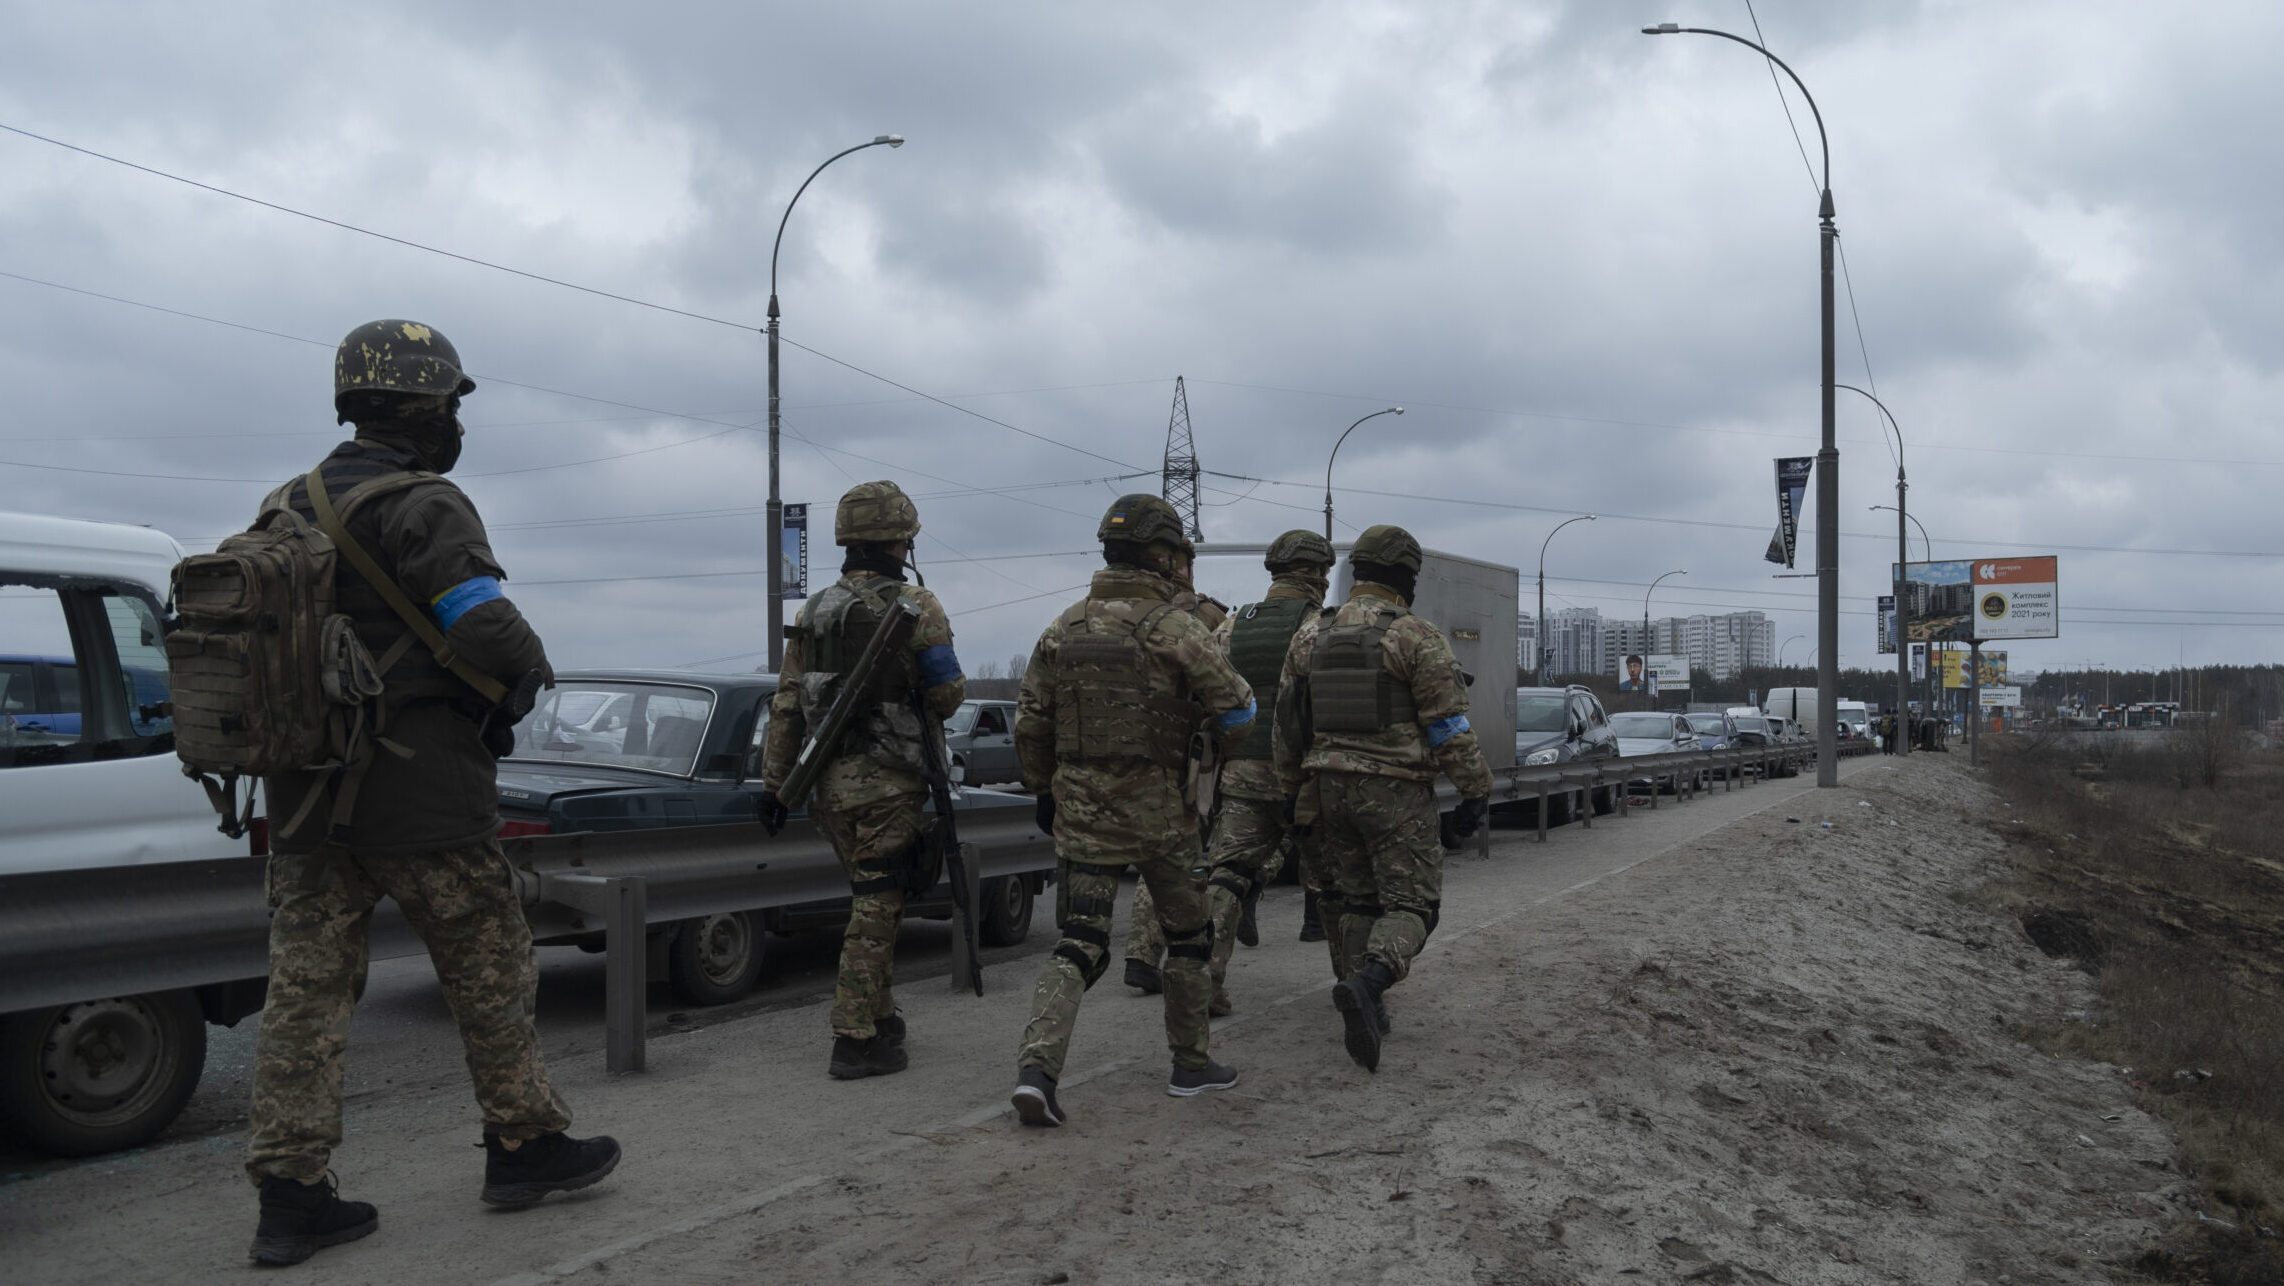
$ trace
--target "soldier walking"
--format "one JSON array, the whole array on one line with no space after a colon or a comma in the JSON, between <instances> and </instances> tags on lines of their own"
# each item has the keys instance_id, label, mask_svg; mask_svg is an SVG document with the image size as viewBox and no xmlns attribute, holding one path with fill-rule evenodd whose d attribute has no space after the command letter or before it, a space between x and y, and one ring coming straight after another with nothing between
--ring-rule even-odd
<instances>
[{"instance_id":1,"label":"soldier walking","mask_svg":"<svg viewBox=\"0 0 2284 1286\"><path fill-rule=\"evenodd\" d=\"M1279 783L1272 760L1272 719L1256 719L1244 740L1229 752L1218 780L1219 817L1212 844L1208 892L1214 932L1212 963L1215 1015L1226 1014L1232 1009L1226 990L1228 964L1243 924L1268 881L1274 878L1291 831L1284 811L1288 793ZM1269 548L1263 563L1274 579L1262 600L1236 609L1215 632L1217 646L1258 695L1277 692L1292 638L1304 622L1317 616L1326 595L1334 554L1330 543L1314 532L1298 529L1283 533ZM1303 885L1312 899L1330 884L1313 839L1296 836ZM1336 952L1334 978L1348 976Z\"/></svg>"},{"instance_id":2,"label":"soldier walking","mask_svg":"<svg viewBox=\"0 0 2284 1286\"><path fill-rule=\"evenodd\" d=\"M1295 822L1310 826L1335 874L1340 913L1328 929L1337 968L1349 970L1332 990L1351 1058L1375 1071L1387 1025L1381 995L1407 971L1437 923L1443 862L1434 780L1439 772L1451 779L1463 798L1452 819L1455 835L1469 836L1486 820L1491 777L1467 718L1466 679L1442 631L1409 610L1423 556L1418 542L1400 527L1376 525L1361 533L1349 554L1356 585L1346 605L1304 623L1291 639L1276 708L1273 746L1278 780L1295 800Z\"/></svg>"},{"instance_id":3,"label":"soldier walking","mask_svg":"<svg viewBox=\"0 0 2284 1286\"><path fill-rule=\"evenodd\" d=\"M500 845L495 758L511 752L518 710L483 699L478 688L519 690L524 710L548 666L540 640L501 590L502 573L471 501L444 477L461 455L460 399L475 389L445 336L416 322L389 319L357 327L336 350L337 422L355 424L354 439L335 448L314 473L272 492L262 517L282 508L343 532L334 599L380 676L368 745L352 746L346 769L271 775L262 784L271 826L269 984L255 1051L248 1174L260 1191L260 1220L250 1254L256 1264L287 1265L376 1230L375 1206L340 1199L327 1165L341 1138L343 1059L352 1008L365 978L371 908L388 895L424 942L459 1028L483 1121L484 1203L515 1208L599 1181L617 1165L621 1149L611 1138L570 1139L570 1112L547 1080L533 1017L537 979L530 932ZM322 720L327 712L301 709L283 717Z\"/></svg>"},{"instance_id":4,"label":"soldier walking","mask_svg":"<svg viewBox=\"0 0 2284 1286\"><path fill-rule=\"evenodd\" d=\"M942 721L959 708L966 692L947 615L933 593L906 582L906 567L920 524L914 503L891 481L858 484L841 498L835 516L835 543L846 550L841 578L806 602L788 638L765 739L760 818L772 836L785 824L790 809L778 794L809 736L814 735L881 622L903 599L917 608L920 615L901 653L882 657L870 674L853 677L865 687L861 712L834 746L817 746L809 753L824 757L813 795L812 818L839 856L853 893L830 1018L834 1037L827 1072L838 1080L895 1073L907 1067L905 1020L896 1012L891 989L893 958L911 871L932 868L921 850L929 842L923 806L928 794L922 737L941 737Z\"/></svg>"},{"instance_id":5,"label":"soldier walking","mask_svg":"<svg viewBox=\"0 0 2284 1286\"><path fill-rule=\"evenodd\" d=\"M1138 494L1116 500L1098 528L1106 566L1095 575L1087 597L1062 613L1039 637L1022 684L1015 734L1026 786L1036 794L1038 824L1056 840L1059 940L1041 973L1020 1047L1013 1105L1025 1125L1058 1127L1065 1119L1055 1095L1083 994L1107 971L1111 958L1110 928L1120 872L1133 865L1152 894L1166 938L1165 1026L1174 1065L1167 1092L1180 1097L1233 1086L1239 1074L1208 1057L1212 929L1206 901L1190 872L1200 850L1196 811L1184 794L1184 773L1192 738L1203 726L1223 750L1242 738L1257 713L1251 689L1217 652L1205 626L1177 604L1179 563L1195 553L1174 509L1157 495Z\"/></svg>"}]
</instances>

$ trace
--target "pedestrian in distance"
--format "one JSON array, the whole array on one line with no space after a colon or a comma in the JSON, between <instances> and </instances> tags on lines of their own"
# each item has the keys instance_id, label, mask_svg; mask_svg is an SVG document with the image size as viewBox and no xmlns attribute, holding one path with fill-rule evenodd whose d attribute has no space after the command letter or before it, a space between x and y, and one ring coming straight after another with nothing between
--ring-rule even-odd
<instances>
[{"instance_id":1,"label":"pedestrian in distance","mask_svg":"<svg viewBox=\"0 0 2284 1286\"><path fill-rule=\"evenodd\" d=\"M495 758L513 751L515 725L550 672L540 639L501 590L502 572L472 502L444 477L461 455L460 400L475 388L446 337L421 323L391 319L359 326L339 344L334 371L337 417L356 430L309 474L270 493L254 530L325 529L340 560L329 585L302 587L299 607L344 661L329 709L311 705L272 713L320 723L352 709L333 769L269 774L262 785L271 825L267 886L272 913L267 994L255 1050L248 1175L260 1191L260 1220L250 1254L258 1265L286 1265L376 1230L375 1206L342 1199L327 1166L341 1139L343 1064L351 1011L365 979L370 912L387 895L424 942L460 1031L483 1120L484 1204L516 1208L602 1180L621 1158L615 1140L569 1138L570 1112L547 1078L533 1016L538 978L529 928L499 842ZM202 641L179 633L169 638L170 663L193 668ZM186 725L177 740L205 735Z\"/></svg>"},{"instance_id":2,"label":"pedestrian in distance","mask_svg":"<svg viewBox=\"0 0 2284 1286\"><path fill-rule=\"evenodd\" d=\"M941 750L942 722L958 709L966 693L947 615L932 592L907 582L906 569L920 525L916 507L894 482L861 483L842 496L835 514L835 540L845 551L841 578L805 603L789 635L765 737L759 812L765 829L773 836L785 825L791 808L779 793L809 741L824 736L827 710L853 683L854 712L834 744L810 746L807 753L820 759L810 815L842 862L853 892L831 1012L832 1046L827 1073L838 1080L895 1073L908 1067L905 1024L891 991L894 952L907 894L934 886L937 870L923 806L928 797L926 738L939 739L935 763L949 762ZM876 630L902 604L918 617L901 650L879 658L869 673L855 673Z\"/></svg>"},{"instance_id":3,"label":"pedestrian in distance","mask_svg":"<svg viewBox=\"0 0 2284 1286\"><path fill-rule=\"evenodd\" d=\"M1209 1057L1212 928L1207 902L1191 873L1200 855L1197 812L1184 787L1192 738L1204 728L1223 752L1242 739L1257 714L1252 690L1216 649L1204 624L1178 605L1180 564L1195 553L1174 508L1156 495L1138 494L1116 500L1097 527L1106 566L1095 574L1087 596L1057 616L1038 639L1021 686L1015 734L1025 784L1036 796L1037 824L1056 840L1059 940L1041 971L1020 1046L1013 1106L1026 1126L1059 1126L1066 1119L1055 1095L1084 993L1107 971L1111 960L1110 929L1120 873L1132 865L1152 894L1168 945L1163 984L1166 1035L1173 1062L1167 1093L1182 1097L1235 1085L1239 1073Z\"/></svg>"},{"instance_id":4,"label":"pedestrian in distance","mask_svg":"<svg viewBox=\"0 0 2284 1286\"><path fill-rule=\"evenodd\" d=\"M1349 553L1356 586L1345 604L1304 623L1290 642L1276 706L1273 746L1277 776L1292 802L1293 824L1310 827L1334 873L1341 902L1336 924L1328 924L1337 966L1348 971L1332 990L1349 1055L1366 1070L1376 1070L1387 1025L1382 994L1405 975L1439 918L1443 860L1434 780L1439 773L1451 779L1463 798L1452 818L1452 832L1463 839L1486 822L1492 779L1468 720L1466 678L1442 631L1409 610L1423 556L1418 541L1400 527L1376 525L1360 534Z\"/></svg>"}]
</instances>

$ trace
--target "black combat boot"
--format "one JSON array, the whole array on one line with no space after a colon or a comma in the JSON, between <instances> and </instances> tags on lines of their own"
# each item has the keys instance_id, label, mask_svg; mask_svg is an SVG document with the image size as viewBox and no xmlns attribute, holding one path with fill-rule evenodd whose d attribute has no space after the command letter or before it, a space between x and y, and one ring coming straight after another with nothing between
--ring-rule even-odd
<instances>
[{"instance_id":1,"label":"black combat boot","mask_svg":"<svg viewBox=\"0 0 2284 1286\"><path fill-rule=\"evenodd\" d=\"M377 1210L372 1204L340 1200L335 1179L329 1173L316 1184L305 1184L289 1178L265 1177L259 1188L260 1212L257 1233L249 1252L252 1263L265 1266L285 1266L308 1260L318 1249L359 1239L377 1230Z\"/></svg>"},{"instance_id":2,"label":"black combat boot","mask_svg":"<svg viewBox=\"0 0 2284 1286\"><path fill-rule=\"evenodd\" d=\"M1345 1024L1345 1046L1353 1061L1369 1071L1376 1071L1386 1021L1380 996L1395 981L1392 971L1382 962L1368 959L1356 974L1334 985L1333 1000Z\"/></svg>"},{"instance_id":3,"label":"black combat boot","mask_svg":"<svg viewBox=\"0 0 2284 1286\"><path fill-rule=\"evenodd\" d=\"M484 1204L506 1208L522 1208L534 1205L550 1192L576 1190L591 1186L610 1174L621 1158L621 1149L614 1139L603 1135L580 1141L559 1131L525 1141L512 1151L496 1135L486 1132L483 1143L486 1153L485 1179L480 1198Z\"/></svg>"},{"instance_id":4,"label":"black combat boot","mask_svg":"<svg viewBox=\"0 0 2284 1286\"><path fill-rule=\"evenodd\" d=\"M1303 918L1299 933L1299 940L1303 942L1320 942L1326 940L1326 931L1320 914L1318 894L1305 891Z\"/></svg>"},{"instance_id":5,"label":"black combat boot","mask_svg":"<svg viewBox=\"0 0 2284 1286\"><path fill-rule=\"evenodd\" d=\"M1187 1097L1208 1091L1232 1088L1238 1081L1239 1075L1235 1068L1209 1061L1207 1067L1200 1069L1174 1068L1166 1090L1170 1096Z\"/></svg>"},{"instance_id":6,"label":"black combat boot","mask_svg":"<svg viewBox=\"0 0 2284 1286\"><path fill-rule=\"evenodd\" d=\"M1130 957L1125 960L1123 980L1125 985L1136 988L1143 995L1159 994L1163 987L1162 971L1159 967L1137 958Z\"/></svg>"},{"instance_id":7,"label":"black combat boot","mask_svg":"<svg viewBox=\"0 0 2284 1286\"><path fill-rule=\"evenodd\" d=\"M1257 915L1257 907L1262 891L1257 885L1251 894L1243 901L1240 918L1236 930L1237 942L1248 947L1258 947L1260 940Z\"/></svg>"},{"instance_id":8,"label":"black combat boot","mask_svg":"<svg viewBox=\"0 0 2284 1286\"><path fill-rule=\"evenodd\" d=\"M1018 1086L1011 1096L1011 1102L1023 1124L1040 1127L1054 1127L1062 1125L1065 1120L1056 1098L1056 1079L1037 1066L1026 1066L1020 1069Z\"/></svg>"},{"instance_id":9,"label":"black combat boot","mask_svg":"<svg viewBox=\"0 0 2284 1286\"><path fill-rule=\"evenodd\" d=\"M866 1039L835 1035L828 1072L835 1079L849 1080L896 1073L906 1069L910 1060L901 1044L882 1034Z\"/></svg>"},{"instance_id":10,"label":"black combat boot","mask_svg":"<svg viewBox=\"0 0 2284 1286\"><path fill-rule=\"evenodd\" d=\"M905 1042L906 1034L906 1024L901 1014L892 1014L886 1017L876 1018L874 1023L877 1040L886 1042L889 1046L901 1049Z\"/></svg>"}]
</instances>

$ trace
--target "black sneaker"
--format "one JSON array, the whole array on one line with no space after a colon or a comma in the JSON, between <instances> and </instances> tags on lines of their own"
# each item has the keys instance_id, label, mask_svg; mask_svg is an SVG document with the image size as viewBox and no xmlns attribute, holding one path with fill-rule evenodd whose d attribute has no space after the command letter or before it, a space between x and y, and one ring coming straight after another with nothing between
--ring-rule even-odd
<instances>
[{"instance_id":1,"label":"black sneaker","mask_svg":"<svg viewBox=\"0 0 2284 1286\"><path fill-rule=\"evenodd\" d=\"M307 1260L319 1249L360 1239L377 1230L377 1210L372 1204L340 1200L333 1176L329 1172L319 1183L306 1185L290 1178L265 1178L259 1188L260 1211L257 1233L248 1253L253 1263L265 1266L286 1266Z\"/></svg>"},{"instance_id":2,"label":"black sneaker","mask_svg":"<svg viewBox=\"0 0 2284 1286\"><path fill-rule=\"evenodd\" d=\"M1239 921L1236 928L1236 939L1242 946L1257 947L1260 941L1257 913L1260 892L1257 890L1243 902Z\"/></svg>"},{"instance_id":3,"label":"black sneaker","mask_svg":"<svg viewBox=\"0 0 2284 1286\"><path fill-rule=\"evenodd\" d=\"M900 1041L892 1039L883 1033L872 1038L861 1039L845 1036L835 1036L829 1066L829 1075L835 1079L849 1080L896 1073L906 1069L910 1060Z\"/></svg>"},{"instance_id":4,"label":"black sneaker","mask_svg":"<svg viewBox=\"0 0 2284 1286\"><path fill-rule=\"evenodd\" d=\"M502 1208L522 1208L534 1205L550 1192L578 1190L593 1185L611 1173L622 1156L617 1141L604 1135L579 1141L559 1131L528 1140L510 1151L496 1135L486 1133L483 1144L487 1154L482 1203Z\"/></svg>"},{"instance_id":5,"label":"black sneaker","mask_svg":"<svg viewBox=\"0 0 2284 1286\"><path fill-rule=\"evenodd\" d=\"M1011 1096L1011 1101L1023 1125L1039 1127L1058 1127L1066 1122L1056 1098L1056 1080L1039 1067L1027 1066L1020 1070L1018 1086Z\"/></svg>"},{"instance_id":6,"label":"black sneaker","mask_svg":"<svg viewBox=\"0 0 2284 1286\"><path fill-rule=\"evenodd\" d=\"M1161 968L1139 959L1128 957L1125 962L1123 980L1125 985L1137 988L1142 995L1160 994L1163 985Z\"/></svg>"},{"instance_id":7,"label":"black sneaker","mask_svg":"<svg viewBox=\"0 0 2284 1286\"><path fill-rule=\"evenodd\" d=\"M884 1041L890 1046L901 1048L906 1040L906 1023L900 1013L874 1019L876 1039Z\"/></svg>"},{"instance_id":8,"label":"black sneaker","mask_svg":"<svg viewBox=\"0 0 2284 1286\"><path fill-rule=\"evenodd\" d=\"M1231 1088L1238 1082L1239 1074L1234 1068L1209 1061L1208 1067L1199 1069L1174 1068L1166 1090L1170 1096L1189 1097L1203 1092Z\"/></svg>"}]
</instances>

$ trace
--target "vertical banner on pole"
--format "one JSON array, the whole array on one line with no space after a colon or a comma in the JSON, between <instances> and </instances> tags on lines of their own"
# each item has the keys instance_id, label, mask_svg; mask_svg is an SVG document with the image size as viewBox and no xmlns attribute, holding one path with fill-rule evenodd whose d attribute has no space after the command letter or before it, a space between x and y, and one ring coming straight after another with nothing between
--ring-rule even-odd
<instances>
[{"instance_id":1,"label":"vertical banner on pole","mask_svg":"<svg viewBox=\"0 0 2284 1286\"><path fill-rule=\"evenodd\" d=\"M1878 654L1893 654L1897 651L1895 595L1879 595L1877 599L1878 637Z\"/></svg>"},{"instance_id":2,"label":"vertical banner on pole","mask_svg":"<svg viewBox=\"0 0 2284 1286\"><path fill-rule=\"evenodd\" d=\"M1795 566L1799 517L1805 496L1805 488L1813 470L1814 457L1781 457L1775 459L1775 466L1779 513L1779 525L1765 555L1767 561L1781 564L1790 569Z\"/></svg>"},{"instance_id":3,"label":"vertical banner on pole","mask_svg":"<svg viewBox=\"0 0 2284 1286\"><path fill-rule=\"evenodd\" d=\"M782 557L784 564L781 580L784 600L800 600L806 598L807 548L807 504L783 505Z\"/></svg>"}]
</instances>

